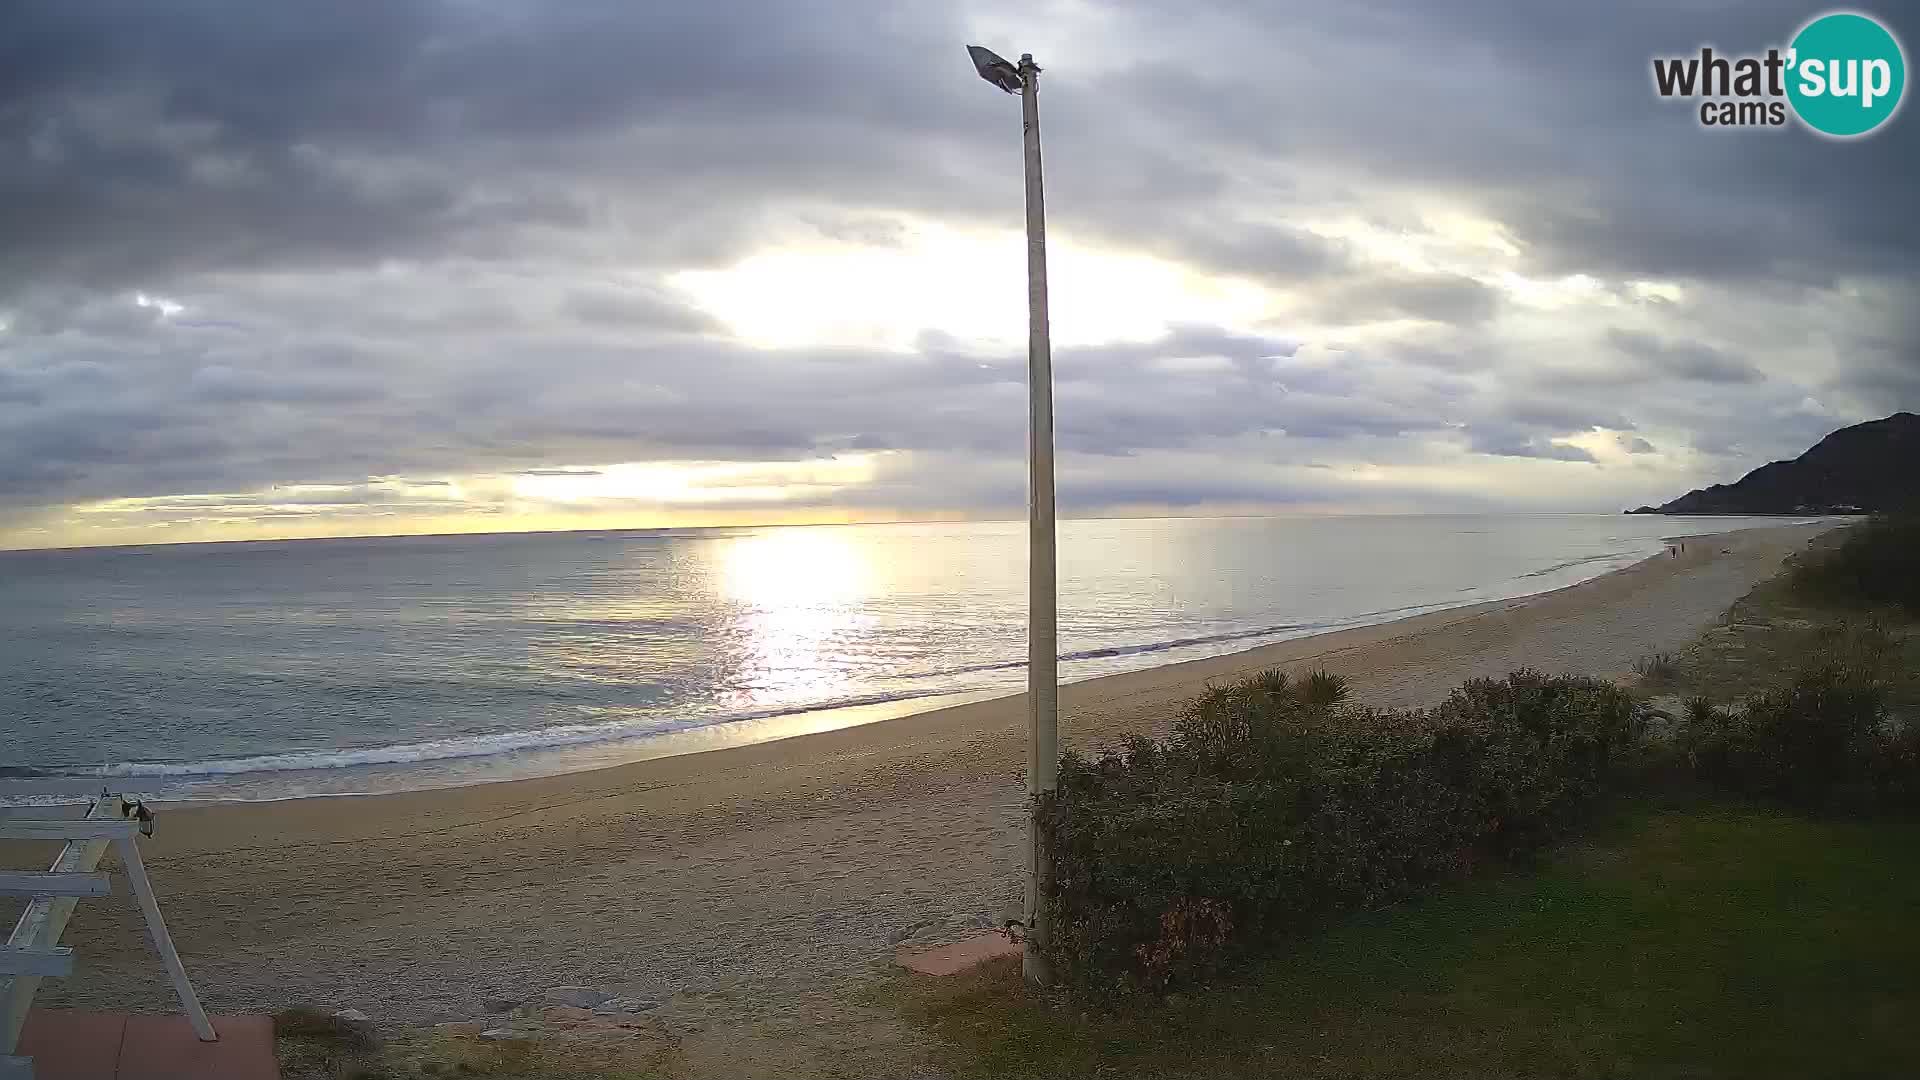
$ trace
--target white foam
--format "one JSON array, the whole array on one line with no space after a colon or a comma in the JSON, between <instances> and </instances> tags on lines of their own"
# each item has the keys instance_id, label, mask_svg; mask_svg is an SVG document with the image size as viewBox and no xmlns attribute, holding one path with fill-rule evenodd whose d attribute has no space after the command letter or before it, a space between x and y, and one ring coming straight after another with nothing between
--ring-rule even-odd
<instances>
[{"instance_id":1,"label":"white foam","mask_svg":"<svg viewBox=\"0 0 1920 1080\"><path fill-rule=\"evenodd\" d=\"M134 763L62 769L64 775L85 778L179 778L325 770L384 765L404 765L500 755L524 751L555 749L658 735L727 723L906 700L933 695L939 691L920 690L851 698L798 707L777 708L674 720L655 717L484 734L377 747L303 750L241 758L181 763ZM0 794L5 792L5 781L0 779Z\"/></svg>"}]
</instances>

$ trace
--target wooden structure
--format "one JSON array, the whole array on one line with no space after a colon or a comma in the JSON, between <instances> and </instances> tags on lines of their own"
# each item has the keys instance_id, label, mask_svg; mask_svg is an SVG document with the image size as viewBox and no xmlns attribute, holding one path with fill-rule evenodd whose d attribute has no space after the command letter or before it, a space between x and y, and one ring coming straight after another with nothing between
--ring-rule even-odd
<instances>
[{"instance_id":1,"label":"wooden structure","mask_svg":"<svg viewBox=\"0 0 1920 1080\"><path fill-rule=\"evenodd\" d=\"M111 881L98 868L109 847L114 849L145 921L149 939L167 973L195 1036L205 1043L218 1038L193 989L164 922L138 846L144 823L152 821L145 809L103 788L100 780L41 780L7 783L6 792L74 797L69 802L89 802L84 818L67 818L0 815L0 840L61 841L64 847L48 871L0 871L0 896L23 896L29 901L0 953L0 1080L33 1080L31 1060L14 1055L34 997L43 978L71 975L75 952L59 943L79 899L110 895Z\"/></svg>"}]
</instances>

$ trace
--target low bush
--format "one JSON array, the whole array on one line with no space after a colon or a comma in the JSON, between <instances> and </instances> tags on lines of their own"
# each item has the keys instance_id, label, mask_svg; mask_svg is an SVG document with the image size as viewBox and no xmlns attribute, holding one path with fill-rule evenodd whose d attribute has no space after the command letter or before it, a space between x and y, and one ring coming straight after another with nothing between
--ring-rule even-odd
<instances>
[{"instance_id":1,"label":"low bush","mask_svg":"<svg viewBox=\"0 0 1920 1080\"><path fill-rule=\"evenodd\" d=\"M1883 686L1861 667L1826 660L1802 670L1789 685L1756 695L1741 704L1721 708L1701 697L1689 701L1679 728L1679 744L1697 776L1727 790L1818 811L1920 810L1920 731L1888 714Z\"/></svg>"},{"instance_id":2,"label":"low bush","mask_svg":"<svg viewBox=\"0 0 1920 1080\"><path fill-rule=\"evenodd\" d=\"M1834 606L1869 609L1895 608L1913 616L1920 616L1920 513L1908 512L1903 514L1879 516L1849 530L1843 541L1828 551L1808 554L1794 569L1788 581L1794 592L1806 600Z\"/></svg>"},{"instance_id":3,"label":"low bush","mask_svg":"<svg viewBox=\"0 0 1920 1080\"><path fill-rule=\"evenodd\" d=\"M1646 685L1655 686L1671 684L1679 678L1680 671L1678 662L1671 653L1660 652L1637 658L1633 664L1633 670Z\"/></svg>"},{"instance_id":4,"label":"low bush","mask_svg":"<svg viewBox=\"0 0 1920 1080\"><path fill-rule=\"evenodd\" d=\"M1069 754L1062 762L1058 791L1045 807L1054 850L1050 947L1056 971L1081 987L1160 989L1213 972L1239 947L1301 928L1330 912L1386 904L1468 871L1485 858L1524 859L1564 829L1591 800L1619 782L1623 757L1644 738L1644 718L1630 695L1602 681L1518 672L1504 679L1467 682L1431 711L1385 712L1348 706L1344 681L1322 672L1296 682L1274 671L1210 690L1188 706L1165 742L1137 738L1122 751L1089 761Z\"/></svg>"}]
</instances>

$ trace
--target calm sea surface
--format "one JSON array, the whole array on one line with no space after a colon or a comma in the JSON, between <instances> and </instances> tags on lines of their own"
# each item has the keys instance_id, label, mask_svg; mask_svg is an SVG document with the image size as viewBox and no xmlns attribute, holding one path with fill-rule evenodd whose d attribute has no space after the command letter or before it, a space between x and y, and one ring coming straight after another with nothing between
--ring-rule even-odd
<instances>
[{"instance_id":1,"label":"calm sea surface","mask_svg":"<svg viewBox=\"0 0 1920 1080\"><path fill-rule=\"evenodd\" d=\"M86 770L133 778L118 786L174 798L254 798L436 786L560 771L861 722L961 699L1017 691L1024 685L1025 527L1015 522L337 540L0 553L0 777ZM1663 536L1781 522L1777 520L1602 516L1091 520L1062 522L1059 553L1062 678L1074 680L1575 583L1661 551Z\"/></svg>"}]
</instances>

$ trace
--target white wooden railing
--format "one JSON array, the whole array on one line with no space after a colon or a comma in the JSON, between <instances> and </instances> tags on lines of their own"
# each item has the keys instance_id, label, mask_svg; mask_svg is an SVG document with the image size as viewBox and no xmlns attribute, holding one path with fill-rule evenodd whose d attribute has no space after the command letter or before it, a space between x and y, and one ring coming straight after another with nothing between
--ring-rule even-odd
<instances>
[{"instance_id":1,"label":"white wooden railing","mask_svg":"<svg viewBox=\"0 0 1920 1080\"><path fill-rule=\"evenodd\" d=\"M196 996L163 919L138 846L142 822L124 815L121 797L102 788L102 780L6 781L6 794L72 796L71 803L91 802L84 818L37 817L0 815L0 840L65 841L65 847L47 872L0 870L0 896L22 896L29 900L5 946L0 948L0 1080L32 1080L31 1061L15 1055L22 1028L42 979L71 975L75 952L59 943L79 899L110 895L111 880L97 869L109 846L114 847L143 916L151 944L161 960L191 1026L201 1041L217 1041L217 1035Z\"/></svg>"}]
</instances>

